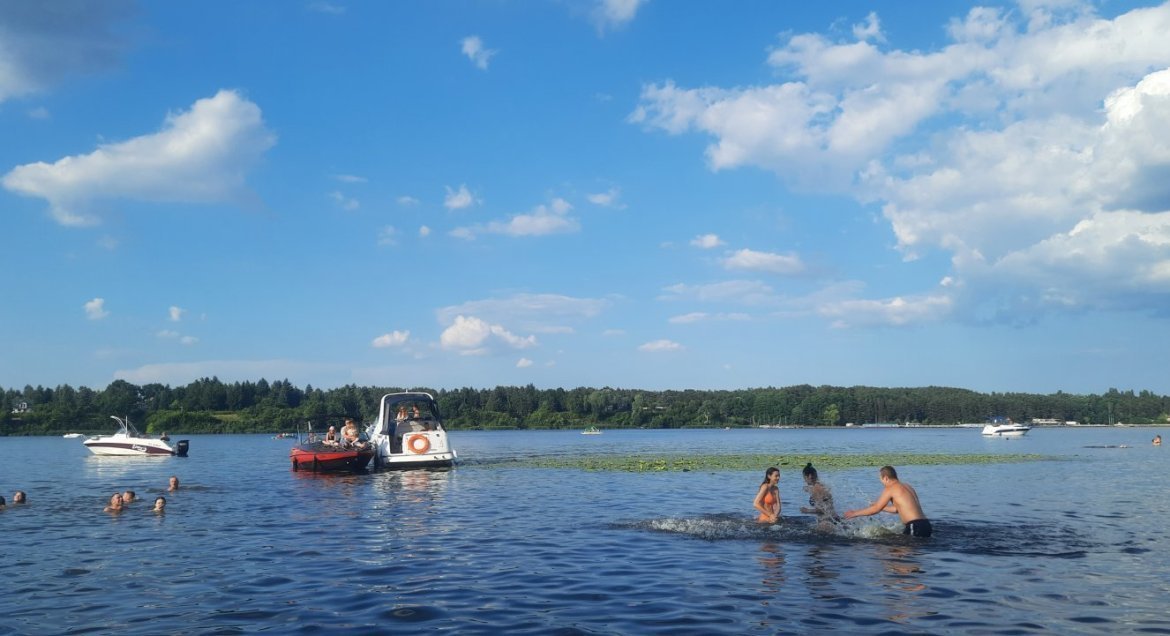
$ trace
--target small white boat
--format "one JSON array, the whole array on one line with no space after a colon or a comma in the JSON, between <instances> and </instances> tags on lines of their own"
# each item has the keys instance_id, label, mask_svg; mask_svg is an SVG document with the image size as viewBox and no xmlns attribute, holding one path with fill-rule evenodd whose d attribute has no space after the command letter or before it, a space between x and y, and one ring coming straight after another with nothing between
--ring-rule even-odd
<instances>
[{"instance_id":1,"label":"small white boat","mask_svg":"<svg viewBox=\"0 0 1170 636\"><path fill-rule=\"evenodd\" d=\"M180 440L174 449L162 439L146 437L139 432L130 421L128 417L120 418L116 416L111 416L119 425L119 430L111 435L102 435L89 437L83 443L93 454L104 456L155 456L172 455L187 456L188 440Z\"/></svg>"},{"instance_id":2,"label":"small white boat","mask_svg":"<svg viewBox=\"0 0 1170 636\"><path fill-rule=\"evenodd\" d=\"M583 435L598 435L603 434L601 430L594 426L590 426L581 433Z\"/></svg>"},{"instance_id":3,"label":"small white boat","mask_svg":"<svg viewBox=\"0 0 1170 636\"><path fill-rule=\"evenodd\" d=\"M982 436L993 437L1021 437L1031 430L1031 426L1024 424L1015 423L1009 418L995 418L983 427L982 432Z\"/></svg>"},{"instance_id":4,"label":"small white boat","mask_svg":"<svg viewBox=\"0 0 1170 636\"><path fill-rule=\"evenodd\" d=\"M83 434L79 433L67 433L62 436L62 437L66 439L71 439L83 437Z\"/></svg>"},{"instance_id":5,"label":"small white boat","mask_svg":"<svg viewBox=\"0 0 1170 636\"><path fill-rule=\"evenodd\" d=\"M423 392L405 392L384 395L381 399L377 418L365 431L374 449L372 464L373 469L405 469L453 466L457 458L455 450L451 448L448 437L441 423L437 404L430 394Z\"/></svg>"}]
</instances>

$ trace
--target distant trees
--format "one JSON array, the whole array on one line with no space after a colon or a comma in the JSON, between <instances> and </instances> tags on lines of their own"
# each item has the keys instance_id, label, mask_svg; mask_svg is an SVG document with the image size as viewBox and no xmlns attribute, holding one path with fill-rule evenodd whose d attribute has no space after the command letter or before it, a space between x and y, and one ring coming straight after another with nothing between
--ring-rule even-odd
<instances>
[{"instance_id":1,"label":"distant trees","mask_svg":"<svg viewBox=\"0 0 1170 636\"><path fill-rule=\"evenodd\" d=\"M654 391L614 388L538 389L532 385L436 390L422 388L345 386L328 390L296 387L288 380L225 383L211 376L178 388L154 383L140 386L118 379L101 391L64 385L53 388L25 386L22 390L0 388L0 435L54 434L69 431L97 433L111 431L110 415L127 415L151 433L236 433L293 430L297 424L352 417L364 422L374 419L381 395L404 390L425 390L435 396L448 428L582 428L586 426L663 428L780 425L837 426L850 422L913 422L923 424L981 422L992 416L1007 416L1019 421L1046 418L1090 424L1168 422L1170 397L1146 391L1122 391L1112 388L1102 395L985 393L946 387L897 388L814 386L769 387L729 391Z\"/></svg>"}]
</instances>

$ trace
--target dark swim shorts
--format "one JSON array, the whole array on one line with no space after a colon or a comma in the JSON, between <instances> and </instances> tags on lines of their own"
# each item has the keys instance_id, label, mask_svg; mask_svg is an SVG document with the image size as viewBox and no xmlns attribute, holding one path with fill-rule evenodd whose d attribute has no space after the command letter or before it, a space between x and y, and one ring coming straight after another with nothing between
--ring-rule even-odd
<instances>
[{"instance_id":1,"label":"dark swim shorts","mask_svg":"<svg viewBox=\"0 0 1170 636\"><path fill-rule=\"evenodd\" d=\"M905 524L904 535L909 535L917 537L930 537L932 534L932 526L928 519L918 519Z\"/></svg>"}]
</instances>

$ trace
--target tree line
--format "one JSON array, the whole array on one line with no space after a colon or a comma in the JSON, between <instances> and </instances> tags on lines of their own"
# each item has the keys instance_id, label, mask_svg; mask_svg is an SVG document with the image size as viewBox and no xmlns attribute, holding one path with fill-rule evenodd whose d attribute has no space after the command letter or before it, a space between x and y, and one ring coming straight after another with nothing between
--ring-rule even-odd
<instances>
[{"instance_id":1,"label":"tree line","mask_svg":"<svg viewBox=\"0 0 1170 636\"><path fill-rule=\"evenodd\" d=\"M215 377L199 379L183 387L115 381L102 390L62 385L54 388L25 386L23 390L0 388L0 436L113 432L110 415L128 416L147 433L250 433L290 431L306 421L318 426L347 417L370 423L384 394L406 390L425 391L434 395L448 429L570 429L588 426L660 428L782 426L832 426L885 422L945 425L982 422L997 416L1023 421L1039 418L1090 424L1150 424L1170 422L1170 397L1149 392L1111 389L1101 395L1004 393L984 393L949 387L894 388L817 386L805 385L734 390L650 390L611 388L536 389L533 385L450 389L345 386L332 389L294 386L289 380L223 383Z\"/></svg>"}]
</instances>

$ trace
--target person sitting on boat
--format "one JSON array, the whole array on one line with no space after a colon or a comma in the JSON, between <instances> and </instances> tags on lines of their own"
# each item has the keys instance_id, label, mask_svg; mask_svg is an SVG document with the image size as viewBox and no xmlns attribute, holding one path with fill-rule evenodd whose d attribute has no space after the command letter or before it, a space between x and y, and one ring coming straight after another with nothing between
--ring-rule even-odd
<instances>
[{"instance_id":1,"label":"person sitting on boat","mask_svg":"<svg viewBox=\"0 0 1170 636\"><path fill-rule=\"evenodd\" d=\"M396 421L400 422L409 419L406 408L403 404L399 408L396 415Z\"/></svg>"},{"instance_id":2,"label":"person sitting on boat","mask_svg":"<svg viewBox=\"0 0 1170 636\"><path fill-rule=\"evenodd\" d=\"M342 434L345 446L361 446L360 433L355 423L352 419L347 418L344 426L342 430Z\"/></svg>"},{"instance_id":3,"label":"person sitting on boat","mask_svg":"<svg viewBox=\"0 0 1170 636\"><path fill-rule=\"evenodd\" d=\"M338 441L339 443L337 432L335 426L330 426L323 440L324 444L333 446L338 445Z\"/></svg>"}]
</instances>

